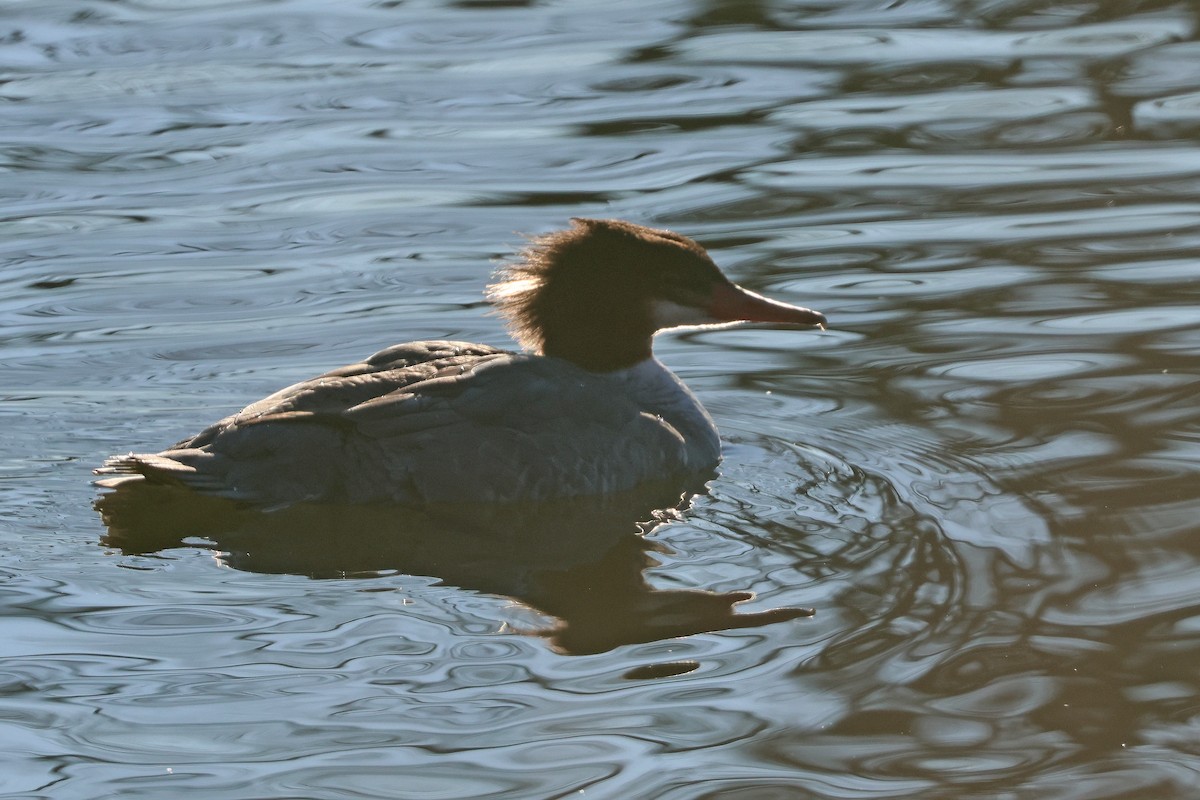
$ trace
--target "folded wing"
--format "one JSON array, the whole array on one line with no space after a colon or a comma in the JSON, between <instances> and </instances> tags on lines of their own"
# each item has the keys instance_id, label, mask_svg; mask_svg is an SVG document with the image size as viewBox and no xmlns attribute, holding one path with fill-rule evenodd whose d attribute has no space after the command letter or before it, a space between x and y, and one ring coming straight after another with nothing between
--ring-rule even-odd
<instances>
[{"instance_id":1,"label":"folded wing","mask_svg":"<svg viewBox=\"0 0 1200 800\"><path fill-rule=\"evenodd\" d=\"M556 359L536 358L458 342L414 342L387 349L362 362L286 388L158 454L133 454L111 458L99 472L117 477L101 482L111 486L131 478L185 486L197 491L267 506L300 502L401 503L510 502L619 491L653 479L671 477L683 461L683 439L675 429L656 416L644 413L605 378Z\"/></svg>"}]
</instances>

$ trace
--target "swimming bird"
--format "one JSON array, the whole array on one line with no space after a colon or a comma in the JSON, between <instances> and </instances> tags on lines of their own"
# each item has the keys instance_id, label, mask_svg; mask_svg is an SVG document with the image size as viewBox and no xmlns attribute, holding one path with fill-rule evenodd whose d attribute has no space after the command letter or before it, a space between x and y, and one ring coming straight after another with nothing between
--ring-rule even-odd
<instances>
[{"instance_id":1,"label":"swimming bird","mask_svg":"<svg viewBox=\"0 0 1200 800\"><path fill-rule=\"evenodd\" d=\"M364 360L282 389L161 452L112 456L95 473L108 477L96 482L111 489L131 481L177 486L262 507L281 507L303 502L410 505L529 502L620 492L654 481L710 473L720 460L720 441L714 422L693 393L651 353L656 331L684 326L717 326L746 321L824 327L825 317L816 311L767 299L730 282L698 243L679 234L618 220L574 219L570 228L532 239L515 261L501 268L487 293L524 353L457 341L416 341L389 347Z\"/></svg>"}]
</instances>

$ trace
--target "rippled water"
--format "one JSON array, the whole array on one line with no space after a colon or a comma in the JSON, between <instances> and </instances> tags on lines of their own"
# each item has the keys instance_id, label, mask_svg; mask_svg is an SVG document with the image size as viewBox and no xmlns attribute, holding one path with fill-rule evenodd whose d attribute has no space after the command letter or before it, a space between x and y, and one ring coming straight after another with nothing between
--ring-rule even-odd
<instances>
[{"instance_id":1,"label":"rippled water","mask_svg":"<svg viewBox=\"0 0 1200 800\"><path fill-rule=\"evenodd\" d=\"M0 16L0 574L0 733L4 797L403 798L458 797L1189 798L1200 784L1200 480L1200 193L1200 46L1196 6L1183 0L682 2L71 2L8 2ZM435 552L354 544L380 520L316 520L301 543L287 521L267 543L211 549L216 516L172 501L163 541L122 547L92 508L91 470L110 452L156 449L277 388L411 337L506 341L479 292L496 258L574 215L618 217L675 228L700 240L739 283L828 313L828 334L742 328L662 337L657 352L698 391L726 435L723 473L690 508L607 552ZM244 518L222 519L229 536L246 535Z\"/></svg>"}]
</instances>

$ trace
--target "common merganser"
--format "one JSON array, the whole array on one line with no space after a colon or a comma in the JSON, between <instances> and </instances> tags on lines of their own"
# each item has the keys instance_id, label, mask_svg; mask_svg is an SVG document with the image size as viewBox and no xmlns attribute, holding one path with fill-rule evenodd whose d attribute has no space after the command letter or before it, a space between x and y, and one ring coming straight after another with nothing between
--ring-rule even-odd
<instances>
[{"instance_id":1,"label":"common merganser","mask_svg":"<svg viewBox=\"0 0 1200 800\"><path fill-rule=\"evenodd\" d=\"M516 262L501 268L487 294L526 353L455 341L418 341L389 347L363 361L285 388L157 454L129 454L109 458L95 473L112 477L97 482L108 489L130 481L172 485L268 508L301 502L431 504L522 502L623 491L665 477L710 473L721 457L717 428L695 395L651 353L656 331L684 326L713 326L745 321L824 326L823 314L761 297L727 280L699 243L678 234L617 220L573 219L571 228L532 239Z\"/></svg>"}]
</instances>

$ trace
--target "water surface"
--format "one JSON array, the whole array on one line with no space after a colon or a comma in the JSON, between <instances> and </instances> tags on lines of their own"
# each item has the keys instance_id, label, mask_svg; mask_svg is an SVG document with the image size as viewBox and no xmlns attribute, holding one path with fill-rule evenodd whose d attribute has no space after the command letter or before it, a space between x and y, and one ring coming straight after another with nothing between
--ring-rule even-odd
<instances>
[{"instance_id":1,"label":"water surface","mask_svg":"<svg viewBox=\"0 0 1200 800\"><path fill-rule=\"evenodd\" d=\"M1200 782L1199 362L1200 350L1200 45L1194 4L1175 2L577 2L38 2L9 2L0 16L0 575L0 740L5 743L0 793L13 797L393 798L476 797L1143 798L1191 798ZM278 388L412 337L506 342L480 291L497 259L572 216L610 216L673 228L701 240L731 276L750 288L827 313L827 334L754 328L661 336L657 353L697 391L725 433L725 462L706 495L606 547L497 555L482 549L354 553L354 532L387 528L371 519L276 550L207 547L217 516L181 504L160 547L119 548L94 510L90 470L112 452L158 449ZM584 522L563 511L545 530L581 533ZM547 559L557 571L531 579L525 556Z\"/></svg>"}]
</instances>

